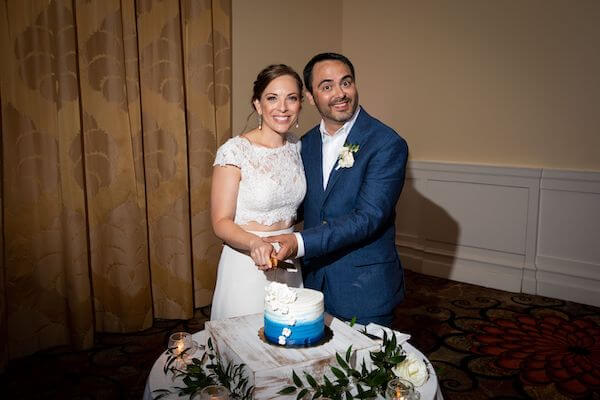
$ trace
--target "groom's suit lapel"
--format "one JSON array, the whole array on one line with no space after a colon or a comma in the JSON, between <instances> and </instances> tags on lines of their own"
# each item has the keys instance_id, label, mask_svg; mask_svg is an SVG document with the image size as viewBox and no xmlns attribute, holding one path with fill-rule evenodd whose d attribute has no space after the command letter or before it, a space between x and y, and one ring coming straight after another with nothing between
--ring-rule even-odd
<instances>
[{"instance_id":1,"label":"groom's suit lapel","mask_svg":"<svg viewBox=\"0 0 600 400\"><path fill-rule=\"evenodd\" d=\"M365 110L361 109L356 121L351 130L346 140L345 144L358 144L361 149L366 142L369 123L369 117ZM333 166L322 201L324 203L330 193L342 175L349 172L349 168L340 168L336 170L337 162ZM360 155L360 148L358 153L354 153L355 161ZM320 152L322 160L322 144ZM322 173L321 175L321 188L322 186Z\"/></svg>"}]
</instances>

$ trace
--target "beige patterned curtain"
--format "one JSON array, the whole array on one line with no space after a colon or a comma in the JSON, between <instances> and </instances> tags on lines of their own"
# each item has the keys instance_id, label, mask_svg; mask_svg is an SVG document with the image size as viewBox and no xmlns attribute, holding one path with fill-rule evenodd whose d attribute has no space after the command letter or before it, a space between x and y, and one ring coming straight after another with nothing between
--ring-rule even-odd
<instances>
[{"instance_id":1,"label":"beige patterned curtain","mask_svg":"<svg viewBox=\"0 0 600 400\"><path fill-rule=\"evenodd\" d=\"M217 147L230 137L231 40L231 0L0 0L1 59L0 74L2 177L0 204L0 368L4 368L8 359L26 355L46 347L69 344L81 349L93 345L94 331L123 332L140 330L150 327L154 318L191 318L194 307L210 304L221 243L212 234L208 209L211 168Z\"/></svg>"}]
</instances>

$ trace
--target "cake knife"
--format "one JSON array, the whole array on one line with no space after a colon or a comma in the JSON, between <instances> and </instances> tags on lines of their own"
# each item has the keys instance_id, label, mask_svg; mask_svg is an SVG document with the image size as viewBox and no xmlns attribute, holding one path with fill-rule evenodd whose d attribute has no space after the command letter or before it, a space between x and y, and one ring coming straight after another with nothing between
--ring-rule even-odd
<instances>
[{"instance_id":1,"label":"cake knife","mask_svg":"<svg viewBox=\"0 0 600 400\"><path fill-rule=\"evenodd\" d=\"M286 260L279 260L273 257L271 257L271 262L274 267L281 268L286 270L289 272L298 272L298 270L295 264L290 261Z\"/></svg>"}]
</instances>

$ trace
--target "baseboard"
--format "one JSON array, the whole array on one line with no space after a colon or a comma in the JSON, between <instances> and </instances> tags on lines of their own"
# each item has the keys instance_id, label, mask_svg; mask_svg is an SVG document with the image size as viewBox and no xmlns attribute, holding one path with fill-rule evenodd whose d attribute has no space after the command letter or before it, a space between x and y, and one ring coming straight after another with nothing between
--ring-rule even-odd
<instances>
[{"instance_id":1,"label":"baseboard","mask_svg":"<svg viewBox=\"0 0 600 400\"><path fill-rule=\"evenodd\" d=\"M522 278L522 268L479 260L474 260L450 257L437 254L429 253L419 250L408 251L407 247L399 247L399 254L405 268L419 273L471 284L502 290L513 292L521 292Z\"/></svg>"},{"instance_id":2,"label":"baseboard","mask_svg":"<svg viewBox=\"0 0 600 400\"><path fill-rule=\"evenodd\" d=\"M547 297L555 298L572 301L597 307L600 307L600 281L582 278L569 275L542 271L538 271L537 276L537 294Z\"/></svg>"}]
</instances>

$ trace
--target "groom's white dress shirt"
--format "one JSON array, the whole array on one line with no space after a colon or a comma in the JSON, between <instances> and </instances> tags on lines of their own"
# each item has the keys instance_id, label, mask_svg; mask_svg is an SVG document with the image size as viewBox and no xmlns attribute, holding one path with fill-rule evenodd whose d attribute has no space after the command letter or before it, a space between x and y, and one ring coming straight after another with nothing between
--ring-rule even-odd
<instances>
[{"instance_id":1,"label":"groom's white dress shirt","mask_svg":"<svg viewBox=\"0 0 600 400\"><path fill-rule=\"evenodd\" d=\"M333 134L329 134L326 129L324 121L322 119L319 128L321 134L322 144L322 160L323 182L323 189L325 190L331 173L336 163L348 136L354 124L361 109L360 105L350 120L349 120ZM297 258L303 257L305 253L304 242L300 232L294 232L298 245Z\"/></svg>"}]
</instances>

